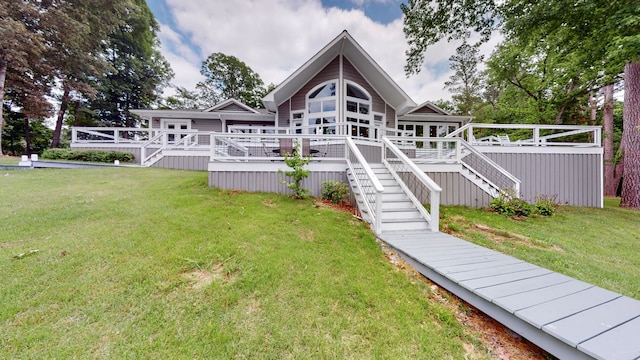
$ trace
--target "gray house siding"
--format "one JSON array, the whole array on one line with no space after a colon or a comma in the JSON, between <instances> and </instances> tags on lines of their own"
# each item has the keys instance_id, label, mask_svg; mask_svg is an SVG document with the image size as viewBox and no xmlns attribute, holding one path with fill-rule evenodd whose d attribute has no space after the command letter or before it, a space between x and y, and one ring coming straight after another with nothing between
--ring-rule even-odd
<instances>
[{"instance_id":1,"label":"gray house siding","mask_svg":"<svg viewBox=\"0 0 640 360\"><path fill-rule=\"evenodd\" d=\"M209 172L209 186L232 190L241 190L255 192L270 192L286 194L291 194L293 191L280 182L287 177L283 174L276 172L255 172L251 171L243 172L232 172L218 171L216 172ZM303 180L302 186L310 190L312 195L319 198L321 194L321 184L325 181L331 180L338 181L347 182L346 172L336 171L314 171L310 173L309 177Z\"/></svg>"},{"instance_id":2,"label":"gray house siding","mask_svg":"<svg viewBox=\"0 0 640 360\"><path fill-rule=\"evenodd\" d=\"M282 104L278 107L278 117L276 126L281 127L289 127L289 123L291 116L290 106L291 104L291 100L287 100Z\"/></svg>"},{"instance_id":3,"label":"gray house siding","mask_svg":"<svg viewBox=\"0 0 640 360\"><path fill-rule=\"evenodd\" d=\"M457 172L427 172L426 174L438 184L442 189L440 200L441 205L462 205L475 208L488 207L492 197L466 178Z\"/></svg>"},{"instance_id":4,"label":"gray house siding","mask_svg":"<svg viewBox=\"0 0 640 360\"><path fill-rule=\"evenodd\" d=\"M151 167L164 168L186 170L202 170L206 171L208 169L208 165L210 158L209 156L165 156L154 164Z\"/></svg>"},{"instance_id":5,"label":"gray house siding","mask_svg":"<svg viewBox=\"0 0 640 360\"><path fill-rule=\"evenodd\" d=\"M536 197L543 195L556 196L559 203L579 206L602 207L602 160L600 154L556 154L546 153L542 154L528 153L494 153L482 151L487 156L518 178L522 181L520 191L523 198L528 201L535 201Z\"/></svg>"},{"instance_id":6,"label":"gray house siding","mask_svg":"<svg viewBox=\"0 0 640 360\"><path fill-rule=\"evenodd\" d=\"M364 78L350 62L345 58L343 62L343 69L344 79L352 81L364 88L372 97L372 107L374 112L381 113L385 112L386 103L374 88L370 86L368 82Z\"/></svg>"},{"instance_id":7,"label":"gray house siding","mask_svg":"<svg viewBox=\"0 0 640 360\"><path fill-rule=\"evenodd\" d=\"M308 82L295 94L291 98L291 111L298 111L305 110L306 94L316 86L326 81L338 79L339 75L339 57L336 57L321 71Z\"/></svg>"}]
</instances>

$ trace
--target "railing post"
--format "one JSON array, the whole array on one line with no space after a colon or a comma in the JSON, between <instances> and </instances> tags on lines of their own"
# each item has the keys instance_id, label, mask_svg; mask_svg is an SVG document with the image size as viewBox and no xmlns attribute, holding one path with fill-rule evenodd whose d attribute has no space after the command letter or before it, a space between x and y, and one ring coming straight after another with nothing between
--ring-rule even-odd
<instances>
[{"instance_id":1,"label":"railing post","mask_svg":"<svg viewBox=\"0 0 640 360\"><path fill-rule=\"evenodd\" d=\"M376 233L380 234L382 231L381 226L382 228L382 192L376 190L376 194L375 219L375 229Z\"/></svg>"},{"instance_id":2,"label":"railing post","mask_svg":"<svg viewBox=\"0 0 640 360\"><path fill-rule=\"evenodd\" d=\"M215 152L216 140L215 133L211 132L210 135L210 161L213 162L215 161Z\"/></svg>"},{"instance_id":3,"label":"railing post","mask_svg":"<svg viewBox=\"0 0 640 360\"><path fill-rule=\"evenodd\" d=\"M435 232L439 232L439 213L440 195L440 191L430 191L430 210L431 220L430 225L431 231Z\"/></svg>"},{"instance_id":4,"label":"railing post","mask_svg":"<svg viewBox=\"0 0 640 360\"><path fill-rule=\"evenodd\" d=\"M539 127L534 127L533 140L533 141L535 145L533 146L540 146L540 138Z\"/></svg>"},{"instance_id":5,"label":"railing post","mask_svg":"<svg viewBox=\"0 0 640 360\"><path fill-rule=\"evenodd\" d=\"M76 143L77 141L77 129L74 127L70 128L72 129L72 143Z\"/></svg>"}]
</instances>

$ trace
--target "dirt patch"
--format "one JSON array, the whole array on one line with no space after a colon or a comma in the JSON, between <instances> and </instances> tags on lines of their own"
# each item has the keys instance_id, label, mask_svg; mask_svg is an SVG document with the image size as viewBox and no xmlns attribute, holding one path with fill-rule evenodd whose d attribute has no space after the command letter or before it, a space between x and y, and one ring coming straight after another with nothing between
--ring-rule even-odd
<instances>
[{"instance_id":1,"label":"dirt patch","mask_svg":"<svg viewBox=\"0 0 640 360\"><path fill-rule=\"evenodd\" d=\"M193 290L201 290L210 286L215 281L222 284L229 284L235 282L239 273L238 271L228 271L221 262L216 262L211 270L207 270L199 268L188 272L183 273L183 277L189 281Z\"/></svg>"},{"instance_id":2,"label":"dirt patch","mask_svg":"<svg viewBox=\"0 0 640 360\"><path fill-rule=\"evenodd\" d=\"M198 269L187 273L183 275L191 284L192 289L197 290L201 290L211 285L213 281L213 274L207 271L203 271Z\"/></svg>"},{"instance_id":3,"label":"dirt patch","mask_svg":"<svg viewBox=\"0 0 640 360\"><path fill-rule=\"evenodd\" d=\"M549 250L560 252L564 252L564 250L554 245L548 245L546 244L526 236L504 230L495 229L482 224L473 224L472 226L473 232L484 234L488 239L501 244L507 241L515 242L519 245L534 249Z\"/></svg>"},{"instance_id":4,"label":"dirt patch","mask_svg":"<svg viewBox=\"0 0 640 360\"><path fill-rule=\"evenodd\" d=\"M277 204L272 201L268 199L262 202L264 206L272 208L276 208L277 206Z\"/></svg>"},{"instance_id":5,"label":"dirt patch","mask_svg":"<svg viewBox=\"0 0 640 360\"><path fill-rule=\"evenodd\" d=\"M542 349L533 344L475 308L429 280L408 264L396 253L385 244L381 242L381 246L388 261L397 268L416 280L425 282L429 288L429 298L438 302L455 314L456 319L463 325L467 334L472 337L477 339L486 347L493 358L507 360L546 360L554 358ZM486 357L485 350L476 348L473 344L463 343L466 353L465 359L473 359Z\"/></svg>"}]
</instances>

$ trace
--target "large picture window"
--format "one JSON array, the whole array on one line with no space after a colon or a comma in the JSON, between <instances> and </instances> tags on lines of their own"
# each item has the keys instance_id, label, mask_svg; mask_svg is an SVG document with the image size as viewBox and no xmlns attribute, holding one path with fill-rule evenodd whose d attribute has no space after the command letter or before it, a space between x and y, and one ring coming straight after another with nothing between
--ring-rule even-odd
<instances>
[{"instance_id":1,"label":"large picture window","mask_svg":"<svg viewBox=\"0 0 640 360\"><path fill-rule=\"evenodd\" d=\"M371 97L366 91L355 84L348 82L346 85L346 97L345 112L346 118L349 128L349 135L358 138L368 138L375 137L374 124L371 108Z\"/></svg>"},{"instance_id":2,"label":"large picture window","mask_svg":"<svg viewBox=\"0 0 640 360\"><path fill-rule=\"evenodd\" d=\"M331 81L319 85L308 93L306 101L307 105L306 114L306 131L303 133L316 134L336 134L337 105L336 86L336 81Z\"/></svg>"}]
</instances>

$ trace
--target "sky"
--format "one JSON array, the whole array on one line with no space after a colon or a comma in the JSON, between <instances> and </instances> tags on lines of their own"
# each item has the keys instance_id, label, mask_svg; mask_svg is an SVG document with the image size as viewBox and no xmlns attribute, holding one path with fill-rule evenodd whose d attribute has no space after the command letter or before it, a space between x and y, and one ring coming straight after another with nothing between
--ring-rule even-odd
<instances>
[{"instance_id":1,"label":"sky","mask_svg":"<svg viewBox=\"0 0 640 360\"><path fill-rule=\"evenodd\" d=\"M405 52L408 47L403 31L402 13L400 9L401 0L161 0L146 0L160 26L161 52L169 62L175 74L172 84L194 91L197 82L205 80L199 71L202 62L210 54L218 52L235 56L260 75L265 84L279 84L343 31L347 30L364 49L399 85L417 103L450 98L450 93L443 88L450 75L448 58L454 54L459 43L438 42L429 49L421 72L408 78L404 74ZM164 94L173 94L169 88ZM486 52L491 51L488 43Z\"/></svg>"}]
</instances>

